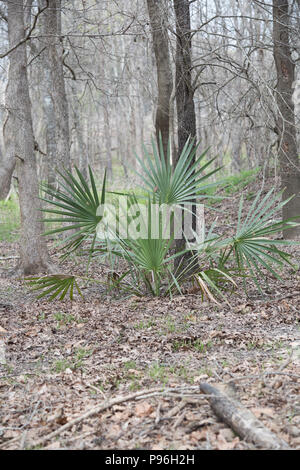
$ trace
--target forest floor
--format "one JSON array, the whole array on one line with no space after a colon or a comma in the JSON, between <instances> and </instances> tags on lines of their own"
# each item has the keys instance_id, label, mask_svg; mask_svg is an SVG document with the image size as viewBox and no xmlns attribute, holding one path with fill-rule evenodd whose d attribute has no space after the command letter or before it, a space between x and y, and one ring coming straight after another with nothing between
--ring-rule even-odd
<instances>
[{"instance_id":1,"label":"forest floor","mask_svg":"<svg viewBox=\"0 0 300 470\"><path fill-rule=\"evenodd\" d=\"M292 449L300 448L300 274L288 268L283 271L281 282L272 277L263 297L251 286L246 296L242 286L228 298L230 305L224 302L220 306L202 300L198 292L191 292L171 299L163 298L108 296L97 287L83 289L85 298L61 302L36 299L22 281L7 277L4 261L0 261L0 326L7 331L6 346L7 365L0 368L0 449L148 449L152 450L173 449L256 449L255 445L240 438L225 424L215 416L206 397L199 390L199 382L205 382L219 386L230 383L239 400L270 430L288 443ZM225 231L236 221L238 195L220 205L226 214L220 228ZM80 420L65 430L60 428L93 408L115 398L133 394L128 399ZM0 257L17 256L17 243L0 242ZM74 273L84 272L80 260L72 259L64 268ZM94 262L92 266L93 277L105 278L108 270ZM293 248L296 262L300 259L300 248ZM248 190L255 194L259 183L254 182ZM5 260L6 267L13 267L16 259ZM57 430L56 436L45 436ZM58 255L52 247L53 259ZM149 392L153 387L161 390ZM133 395L145 391L140 397Z\"/></svg>"}]
</instances>

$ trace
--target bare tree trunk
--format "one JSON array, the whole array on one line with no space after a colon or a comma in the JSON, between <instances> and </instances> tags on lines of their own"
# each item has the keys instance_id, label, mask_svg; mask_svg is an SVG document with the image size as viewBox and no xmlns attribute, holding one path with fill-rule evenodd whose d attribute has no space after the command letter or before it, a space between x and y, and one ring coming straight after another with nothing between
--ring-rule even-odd
<instances>
[{"instance_id":1,"label":"bare tree trunk","mask_svg":"<svg viewBox=\"0 0 300 470\"><path fill-rule=\"evenodd\" d=\"M175 155L175 164L176 164L187 140L190 137L196 139L196 118L194 100L194 91L192 83L192 62L191 39L190 0L174 0L174 7L176 19L176 76L175 80L176 90L177 119L178 131L178 145L177 158ZM190 254L183 257L176 258L175 266L178 266L180 262L183 267L190 262ZM183 251L185 244L184 238L176 241L176 252ZM196 207L194 204L192 208L193 213L192 228L196 232ZM191 165L195 162L195 158L191 161Z\"/></svg>"},{"instance_id":2,"label":"bare tree trunk","mask_svg":"<svg viewBox=\"0 0 300 470\"><path fill-rule=\"evenodd\" d=\"M103 117L104 121L104 136L106 155L106 162L107 172L108 178L112 178L112 154L111 150L112 146L111 135L111 127L109 109L109 101L107 97L105 97L104 108L103 107L104 111Z\"/></svg>"},{"instance_id":3,"label":"bare tree trunk","mask_svg":"<svg viewBox=\"0 0 300 470\"><path fill-rule=\"evenodd\" d=\"M56 122L54 106L51 90L49 86L51 82L50 75L50 71L47 63L44 70L46 88L43 99L43 108L45 117L46 137L47 166L47 174L48 184L53 187L55 186L56 177L56 173L55 169L56 165L56 154L57 150L56 141Z\"/></svg>"},{"instance_id":4,"label":"bare tree trunk","mask_svg":"<svg viewBox=\"0 0 300 470\"><path fill-rule=\"evenodd\" d=\"M130 140L129 138L130 146L130 152L133 156L136 151L137 153L137 139L136 118L136 102L134 90L132 86L132 84L130 84L129 91L130 108L129 121L129 126ZM139 165L137 160L135 158L135 163L136 169L138 169Z\"/></svg>"},{"instance_id":5,"label":"bare tree trunk","mask_svg":"<svg viewBox=\"0 0 300 470\"><path fill-rule=\"evenodd\" d=\"M277 74L277 94L276 92L278 111L277 126L279 138L279 156L280 170L282 186L284 190L283 196L284 200L293 195L296 195L290 202L283 207L283 219L298 216L300 215L300 183L299 162L296 138L295 118L294 111L294 105L292 97L293 93L293 86L295 75L295 65L292 59L291 55L289 27L290 27L289 6L287 0L273 0L273 26L274 56ZM300 228L298 227L284 231L284 238L292 239L300 236Z\"/></svg>"},{"instance_id":6,"label":"bare tree trunk","mask_svg":"<svg viewBox=\"0 0 300 470\"><path fill-rule=\"evenodd\" d=\"M179 157L186 142L189 137L196 138L196 118L194 102L194 90L192 84L192 77L191 73L192 69L191 42L190 4L189 0L174 0L174 6L176 17L176 33L177 37L176 46L176 97L178 128L178 155Z\"/></svg>"},{"instance_id":7,"label":"bare tree trunk","mask_svg":"<svg viewBox=\"0 0 300 470\"><path fill-rule=\"evenodd\" d=\"M43 226L40 220L41 216L40 209L36 161L34 147L34 141L27 72L27 61L26 46L24 42L10 54L9 82L6 93L6 101L10 111L9 116L5 129L5 147L11 150L13 142L13 156L17 161L17 168L19 188L19 198L21 218L20 260L19 271L25 274L33 274L47 269L49 261L45 239L41 237ZM13 46L25 37L23 0L15 0L8 3L8 27L9 47Z\"/></svg>"},{"instance_id":8,"label":"bare tree trunk","mask_svg":"<svg viewBox=\"0 0 300 470\"><path fill-rule=\"evenodd\" d=\"M170 108L170 101L172 90L172 76L169 50L167 24L168 20L166 11L161 0L147 0L148 11L152 30L153 46L155 55L157 72L158 97L155 121L156 135L157 139L159 139L159 133L161 133L164 154L166 158L169 138Z\"/></svg>"},{"instance_id":9,"label":"bare tree trunk","mask_svg":"<svg viewBox=\"0 0 300 470\"><path fill-rule=\"evenodd\" d=\"M15 159L16 150L15 139L8 136L13 136L12 128L13 130L17 125L15 121L16 115L9 107L11 105L14 92L14 88L15 84L12 83L12 78L14 74L13 66L19 64L10 64L10 69L9 74L10 80L8 80L5 96L6 96L6 104L7 116L3 126L3 134L5 134L6 145L5 152L0 152L0 200L5 198L9 195L12 177L16 164L16 157ZM31 14L31 10L32 0L27 1L27 10L25 14L25 25L30 28ZM15 39L17 44L19 41L21 36L16 35Z\"/></svg>"},{"instance_id":10,"label":"bare tree trunk","mask_svg":"<svg viewBox=\"0 0 300 470\"><path fill-rule=\"evenodd\" d=\"M231 138L232 142L232 156L231 167L232 173L236 173L241 171L241 161L242 139L242 134L241 136L242 130L238 126L237 122L233 122L233 129Z\"/></svg>"},{"instance_id":11,"label":"bare tree trunk","mask_svg":"<svg viewBox=\"0 0 300 470\"><path fill-rule=\"evenodd\" d=\"M137 143L136 148L137 153L140 157L141 158L142 157L144 152L143 148L144 140L144 112L142 98L142 88L140 82L137 81L136 86L136 95L135 99L136 103L136 111L135 115L136 123L136 127Z\"/></svg>"},{"instance_id":12,"label":"bare tree trunk","mask_svg":"<svg viewBox=\"0 0 300 470\"><path fill-rule=\"evenodd\" d=\"M3 129L4 139L6 141L5 152L0 154L0 200L6 199L6 198L9 193L11 185L11 181L12 177L15 167L16 163L15 154L15 140L10 138L7 136L11 135L11 129L14 128L13 119L12 115L7 106L8 115L4 123ZM10 94L11 90L6 90L6 98ZM8 87L12 88L11 84L8 81Z\"/></svg>"},{"instance_id":13,"label":"bare tree trunk","mask_svg":"<svg viewBox=\"0 0 300 470\"><path fill-rule=\"evenodd\" d=\"M70 169L70 143L69 120L69 113L63 71L63 50L61 40L61 9L60 0L48 0L48 7L43 14L44 16L44 31L46 36L47 46L47 66L50 72L49 77L50 82L49 87L54 107L55 119L55 129L56 151L55 159L51 162L52 168L66 169Z\"/></svg>"},{"instance_id":14,"label":"bare tree trunk","mask_svg":"<svg viewBox=\"0 0 300 470\"><path fill-rule=\"evenodd\" d=\"M87 167L88 167L87 163L86 146L84 140L82 119L81 118L81 114L80 103L76 88L76 84L74 81L72 84L72 100L73 104L72 108L73 112L73 123L76 136L76 143L77 141L79 155L78 156L78 162L79 168L81 172L86 179L87 175Z\"/></svg>"}]
</instances>

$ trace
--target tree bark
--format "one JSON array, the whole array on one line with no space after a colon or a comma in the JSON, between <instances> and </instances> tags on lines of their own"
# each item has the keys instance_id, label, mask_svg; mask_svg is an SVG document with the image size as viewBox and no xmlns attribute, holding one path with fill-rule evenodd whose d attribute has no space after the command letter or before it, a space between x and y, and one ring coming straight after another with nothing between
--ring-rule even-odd
<instances>
[{"instance_id":1,"label":"tree bark","mask_svg":"<svg viewBox=\"0 0 300 470\"><path fill-rule=\"evenodd\" d=\"M235 431L240 437L257 445L265 449L275 450L278 449L283 449L288 450L289 448L288 444L270 431L254 416L252 412L245 408L240 402L224 393L207 383L200 383L200 390L205 394L209 395L208 399L215 414Z\"/></svg>"},{"instance_id":2,"label":"tree bark","mask_svg":"<svg viewBox=\"0 0 300 470\"><path fill-rule=\"evenodd\" d=\"M6 100L9 112L4 134L5 146L17 163L17 170L19 190L19 199L21 219L21 234L19 247L20 257L19 272L26 274L33 274L49 269L49 259L45 240L41 236L44 226L40 220L41 216L40 209L36 161L34 147L34 141L27 71L27 61L26 46L24 42L9 55L10 62L8 84L6 92ZM23 38L25 34L23 0L16 0L8 3L8 29L9 47L12 47Z\"/></svg>"},{"instance_id":3,"label":"tree bark","mask_svg":"<svg viewBox=\"0 0 300 470\"><path fill-rule=\"evenodd\" d=\"M178 146L177 155L175 158L175 166L181 154L185 144L188 138L196 139L196 118L194 100L194 91L192 81L192 56L190 6L190 0L174 0L174 7L176 19L176 71L175 82L176 96L178 136ZM188 253L182 257L175 258L175 268L181 265L183 269L191 260L191 255ZM185 239L176 240L176 252L182 251L185 246ZM192 205L193 216L192 221L192 229L196 232L196 205ZM191 165L195 162L195 158L191 161Z\"/></svg>"},{"instance_id":4,"label":"tree bark","mask_svg":"<svg viewBox=\"0 0 300 470\"><path fill-rule=\"evenodd\" d=\"M46 66L49 72L48 94L51 95L51 100L53 104L55 117L55 140L56 142L55 157L51 162L51 167L61 169L70 169L70 140L68 103L67 99L63 69L63 49L61 41L61 4L60 0L48 0L48 7L43 14L43 26L47 48L45 52L46 58ZM55 178L53 171L50 175L50 181ZM48 111L50 110L48 105Z\"/></svg>"},{"instance_id":5,"label":"tree bark","mask_svg":"<svg viewBox=\"0 0 300 470\"><path fill-rule=\"evenodd\" d=\"M79 169L85 178L87 178L87 174L88 165L86 151L86 145L84 141L83 125L82 112L79 98L77 92L76 86L76 82L72 81L72 100L73 122L74 130L76 135L77 149L79 154L77 159L78 163Z\"/></svg>"},{"instance_id":6,"label":"tree bark","mask_svg":"<svg viewBox=\"0 0 300 470\"><path fill-rule=\"evenodd\" d=\"M168 39L167 22L168 20L166 11L160 0L147 0L147 4L152 32L153 45L156 62L157 76L158 95L155 122L156 136L159 144L159 136L161 132L164 155L166 159L167 154L169 139L170 107L170 101L172 90L172 75Z\"/></svg>"},{"instance_id":7,"label":"tree bark","mask_svg":"<svg viewBox=\"0 0 300 470\"><path fill-rule=\"evenodd\" d=\"M293 96L293 85L295 77L295 65L291 57L290 38L289 30L290 26L289 7L287 0L273 0L273 28L274 56L277 74L277 85L276 94L278 110L277 127L279 138L279 156L281 183L284 190L283 195L283 199L287 199L291 196L296 195L293 199L283 207L282 215L283 219L298 216L300 215L300 173L298 152L297 145ZM284 238L291 239L296 238L300 236L300 228L296 227L283 232Z\"/></svg>"},{"instance_id":8,"label":"tree bark","mask_svg":"<svg viewBox=\"0 0 300 470\"><path fill-rule=\"evenodd\" d=\"M11 112L6 105L8 115L4 123L3 130L4 139L6 143L5 147L5 152L1 153L0 158L0 200L4 200L8 195L10 191L12 176L15 168L16 162L14 155L15 155L15 144L14 139L8 138L11 134L11 129L14 128L13 119ZM9 95L11 92L12 85L8 82L7 88L10 88L10 90L7 89L6 94L7 100Z\"/></svg>"},{"instance_id":9,"label":"tree bark","mask_svg":"<svg viewBox=\"0 0 300 470\"><path fill-rule=\"evenodd\" d=\"M194 102L194 91L192 84L192 56L191 33L190 8L190 4L189 0L174 0L174 6L176 18L176 34L177 38L176 43L176 97L178 128L178 157L179 157L188 138L196 138L196 118Z\"/></svg>"}]
</instances>

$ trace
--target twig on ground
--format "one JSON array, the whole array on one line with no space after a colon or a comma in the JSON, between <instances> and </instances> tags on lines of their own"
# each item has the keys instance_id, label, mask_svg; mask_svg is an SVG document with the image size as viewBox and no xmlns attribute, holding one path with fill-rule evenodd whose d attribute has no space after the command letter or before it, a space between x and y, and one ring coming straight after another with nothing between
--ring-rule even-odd
<instances>
[{"instance_id":1,"label":"twig on ground","mask_svg":"<svg viewBox=\"0 0 300 470\"><path fill-rule=\"evenodd\" d=\"M158 425L160 421L161 417L160 412L162 404L160 401L159 404L158 404L156 412L155 425Z\"/></svg>"},{"instance_id":2,"label":"twig on ground","mask_svg":"<svg viewBox=\"0 0 300 470\"><path fill-rule=\"evenodd\" d=\"M90 417L107 409L117 404L132 400L141 395L144 395L146 391L140 391L135 393L121 397L118 397L109 401L100 404L74 419L70 421L56 430L32 443L31 443L30 447L43 446L46 442L59 435L65 431L71 428L75 425ZM6 447L19 440L20 436L17 438L15 438L3 444L1 444L0 448ZM153 392L162 390L161 387L149 390L148 392Z\"/></svg>"},{"instance_id":3,"label":"twig on ground","mask_svg":"<svg viewBox=\"0 0 300 470\"><path fill-rule=\"evenodd\" d=\"M107 398L103 391L100 389L96 387L91 384L87 383L86 385L95 391L99 393L101 393L105 400L107 399Z\"/></svg>"},{"instance_id":4,"label":"twig on ground","mask_svg":"<svg viewBox=\"0 0 300 470\"><path fill-rule=\"evenodd\" d=\"M175 430L183 421L185 417L186 411L183 411L175 421L173 425L173 430Z\"/></svg>"},{"instance_id":5,"label":"twig on ground","mask_svg":"<svg viewBox=\"0 0 300 470\"><path fill-rule=\"evenodd\" d=\"M282 373L283 370L291 363L293 354L293 350L292 350L288 358L280 367L278 371L278 374ZM270 386L273 387L277 381L277 379L275 379L271 382Z\"/></svg>"}]
</instances>

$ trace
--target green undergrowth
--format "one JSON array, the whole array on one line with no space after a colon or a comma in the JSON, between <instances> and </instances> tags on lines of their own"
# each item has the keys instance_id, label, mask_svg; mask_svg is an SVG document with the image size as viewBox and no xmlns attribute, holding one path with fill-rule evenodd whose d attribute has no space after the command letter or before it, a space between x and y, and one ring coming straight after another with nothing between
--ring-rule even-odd
<instances>
[{"instance_id":1,"label":"green undergrowth","mask_svg":"<svg viewBox=\"0 0 300 470\"><path fill-rule=\"evenodd\" d=\"M260 170L258 166L257 168L250 170L245 170L241 172L234 175L227 176L223 178L219 178L220 183L216 187L208 188L202 192L208 196L216 196L217 192L220 197L224 196L228 197L239 193L245 189L250 183L254 181L256 177ZM208 198L206 202L209 205L218 203L221 199L210 199ZM246 199L252 199L254 193L248 192L250 193L246 195Z\"/></svg>"},{"instance_id":2,"label":"green undergrowth","mask_svg":"<svg viewBox=\"0 0 300 470\"><path fill-rule=\"evenodd\" d=\"M19 239L20 220L20 216L18 200L16 195L12 195L8 201L0 201L0 241L4 241L13 242Z\"/></svg>"}]
</instances>

